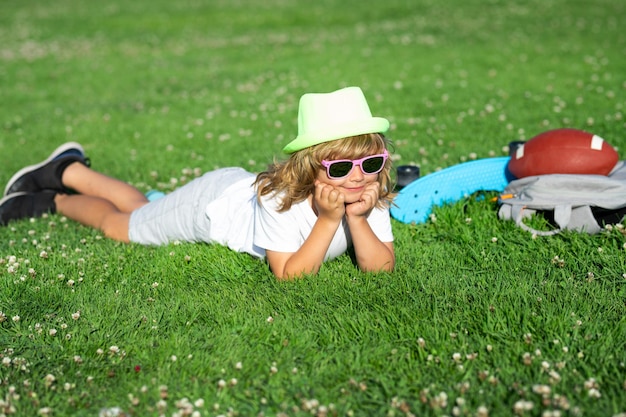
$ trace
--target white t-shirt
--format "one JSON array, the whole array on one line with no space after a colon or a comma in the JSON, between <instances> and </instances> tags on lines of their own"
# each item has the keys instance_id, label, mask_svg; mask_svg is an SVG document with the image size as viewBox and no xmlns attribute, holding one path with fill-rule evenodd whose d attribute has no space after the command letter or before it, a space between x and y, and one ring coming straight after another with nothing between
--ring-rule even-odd
<instances>
[{"instance_id":1,"label":"white t-shirt","mask_svg":"<svg viewBox=\"0 0 626 417\"><path fill-rule=\"evenodd\" d=\"M248 253L257 257L265 257L265 249L280 252L295 252L301 247L313 228L317 218L307 200L295 204L286 212L278 212L277 207L280 200L274 196L264 196L260 205L257 200L256 193L252 185L253 179L248 178L237 182L224 191L221 197L207 205L206 212L211 224L211 237L214 242L225 245L234 250ZM393 238L389 210L374 208L367 219L376 236L383 242L392 242ZM352 244L351 238L347 224L343 219L334 236L325 257L326 260L332 259L344 253Z\"/></svg>"}]
</instances>

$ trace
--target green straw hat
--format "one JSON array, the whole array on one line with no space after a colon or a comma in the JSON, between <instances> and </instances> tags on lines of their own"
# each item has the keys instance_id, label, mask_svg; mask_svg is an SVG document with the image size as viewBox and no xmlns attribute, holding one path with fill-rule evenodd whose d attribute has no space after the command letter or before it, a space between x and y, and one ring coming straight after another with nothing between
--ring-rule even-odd
<instances>
[{"instance_id":1,"label":"green straw hat","mask_svg":"<svg viewBox=\"0 0 626 417\"><path fill-rule=\"evenodd\" d=\"M299 103L298 122L298 136L283 148L284 153L290 154L311 146L347 137L370 133L383 133L387 131L390 125L388 119L377 117L373 117L362 90L358 87L349 87L328 93L309 93L302 96Z\"/></svg>"}]
</instances>

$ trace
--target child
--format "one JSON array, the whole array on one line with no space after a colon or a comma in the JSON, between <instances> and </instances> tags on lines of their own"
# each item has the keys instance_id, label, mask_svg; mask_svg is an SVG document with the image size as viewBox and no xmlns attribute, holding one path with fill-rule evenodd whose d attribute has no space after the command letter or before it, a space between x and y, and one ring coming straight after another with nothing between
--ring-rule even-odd
<instances>
[{"instance_id":1,"label":"child","mask_svg":"<svg viewBox=\"0 0 626 417\"><path fill-rule=\"evenodd\" d=\"M392 198L390 179L391 165L386 147L388 142L383 135L390 126L386 119L373 117L361 89L357 87L348 87L334 92L306 94L299 101L298 136L282 150L291 156L285 161L274 164L256 176L240 168L224 168L207 173L160 199L149 202L143 193L130 185L92 170L80 145L72 142L60 146L44 162L21 169L10 179L5 189L5 196L0 202L0 225L12 220L57 212L69 218L102 231L105 236L119 241L159 245L174 241L218 243L260 258L265 257L273 274L281 279L317 273L324 261L339 256L352 245L358 267L365 271L392 271L395 261L389 207Z\"/></svg>"}]
</instances>

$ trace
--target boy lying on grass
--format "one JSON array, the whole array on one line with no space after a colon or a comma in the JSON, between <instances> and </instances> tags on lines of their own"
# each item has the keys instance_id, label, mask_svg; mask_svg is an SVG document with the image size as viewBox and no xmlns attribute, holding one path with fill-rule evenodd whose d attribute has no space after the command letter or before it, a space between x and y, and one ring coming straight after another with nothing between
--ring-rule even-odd
<instances>
[{"instance_id":1,"label":"boy lying on grass","mask_svg":"<svg viewBox=\"0 0 626 417\"><path fill-rule=\"evenodd\" d=\"M218 243L266 260L277 278L291 278L318 272L323 262L343 254L349 247L353 247L358 267L365 271L391 271L394 267L395 259L389 211L391 163L387 149L388 140L382 135L390 128L387 119L372 116L360 87L348 87L334 92L305 94L300 101L298 117L298 136L282 150L291 156L284 161L273 164L258 176L239 168L223 168L207 173L160 199L150 202L141 191L122 181L109 177L90 168L81 145L74 142L61 145L43 162L23 168L10 179L0 204L0 224L6 225L9 221L57 212L80 223L101 230L105 236L119 241L158 245L176 241Z\"/></svg>"}]
</instances>

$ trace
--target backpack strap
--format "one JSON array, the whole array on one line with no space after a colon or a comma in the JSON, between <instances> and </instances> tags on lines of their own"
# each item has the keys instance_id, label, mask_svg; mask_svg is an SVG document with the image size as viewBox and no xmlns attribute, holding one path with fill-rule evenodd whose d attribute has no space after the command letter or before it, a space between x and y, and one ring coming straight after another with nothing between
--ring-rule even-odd
<instances>
[{"instance_id":1,"label":"backpack strap","mask_svg":"<svg viewBox=\"0 0 626 417\"><path fill-rule=\"evenodd\" d=\"M557 234L564 230L572 230L594 234L600 232L602 228L594 215L592 208L588 206L573 207L570 205L558 205L554 207L553 216L554 223L558 226L551 230L544 231L535 229L527 225L524 221L539 211L520 204L502 204L498 212L499 218L503 220L510 220L514 221L516 225L525 230L539 236L549 236Z\"/></svg>"},{"instance_id":2,"label":"backpack strap","mask_svg":"<svg viewBox=\"0 0 626 417\"><path fill-rule=\"evenodd\" d=\"M570 222L572 217L572 206L568 204L558 204L560 205L555 205L554 210L554 220L561 230L566 228Z\"/></svg>"},{"instance_id":3,"label":"backpack strap","mask_svg":"<svg viewBox=\"0 0 626 417\"><path fill-rule=\"evenodd\" d=\"M557 219L556 208L555 211L555 221L559 227L551 230L545 231L535 229L524 223L524 219L528 219L538 211L519 205L508 206L511 210L510 217L518 227L535 235L542 236L551 236L560 233L564 227L563 225L568 223L558 223L569 217L566 207L562 206L561 212L559 215L559 222ZM570 208L570 214L571 212L571 206Z\"/></svg>"}]
</instances>

